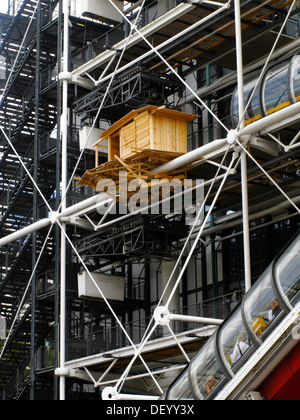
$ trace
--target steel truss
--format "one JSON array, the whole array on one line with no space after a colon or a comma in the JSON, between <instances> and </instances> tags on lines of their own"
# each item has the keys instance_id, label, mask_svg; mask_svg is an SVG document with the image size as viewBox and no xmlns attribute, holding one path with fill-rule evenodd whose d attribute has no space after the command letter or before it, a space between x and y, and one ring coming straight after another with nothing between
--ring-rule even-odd
<instances>
[{"instance_id":1,"label":"steel truss","mask_svg":"<svg viewBox=\"0 0 300 420\"><path fill-rule=\"evenodd\" d=\"M187 232L186 226L183 222L169 221L159 218L151 220L147 217L136 216L133 220L129 220L122 223L118 223L117 228L109 229L106 232L102 230L100 235L96 233L83 239L80 244L76 244L79 254L86 258L114 260L125 259L129 258L133 261L146 258L159 259L165 258L171 260L177 257L178 245L178 240L186 236Z\"/></svg>"},{"instance_id":2,"label":"steel truss","mask_svg":"<svg viewBox=\"0 0 300 420\"><path fill-rule=\"evenodd\" d=\"M170 103L168 98L182 90L181 85L172 77L164 76L150 72L148 70L137 67L136 69L128 71L126 73L115 79L107 95L106 92L108 83L104 84L98 89L89 94L75 104L75 114L83 116L83 120L92 117L96 115L105 95L105 99L102 106L102 115L108 119L112 108L116 118L120 118L131 109L136 109L153 103L154 102L158 105L165 105L170 108L176 107L176 103Z\"/></svg>"}]
</instances>

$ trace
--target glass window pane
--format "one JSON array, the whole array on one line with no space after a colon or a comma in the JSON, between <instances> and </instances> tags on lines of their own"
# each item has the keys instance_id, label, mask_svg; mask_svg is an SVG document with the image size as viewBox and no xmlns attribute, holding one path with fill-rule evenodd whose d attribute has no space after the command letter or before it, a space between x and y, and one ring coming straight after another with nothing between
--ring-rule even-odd
<instances>
[{"instance_id":1,"label":"glass window pane","mask_svg":"<svg viewBox=\"0 0 300 420\"><path fill-rule=\"evenodd\" d=\"M251 340L248 335L244 326L241 312L241 308L237 309L228 320L225 325L221 327L220 336L220 345L223 352L223 355L230 368L233 368L236 372L246 361L251 353L249 350L251 346Z\"/></svg>"},{"instance_id":2,"label":"glass window pane","mask_svg":"<svg viewBox=\"0 0 300 420\"><path fill-rule=\"evenodd\" d=\"M188 374L188 368L184 370L184 371L174 383L169 390L168 395L168 400L193 400L193 396L191 390L190 390Z\"/></svg>"},{"instance_id":3,"label":"glass window pane","mask_svg":"<svg viewBox=\"0 0 300 420\"><path fill-rule=\"evenodd\" d=\"M290 105L290 102L288 92L288 83L287 78L289 66L289 62L285 62L287 63L282 63L269 69L265 77L263 84L263 88L262 97L264 110L266 115L272 114L273 113Z\"/></svg>"},{"instance_id":4,"label":"glass window pane","mask_svg":"<svg viewBox=\"0 0 300 420\"><path fill-rule=\"evenodd\" d=\"M275 267L276 277L280 282L283 291L288 298L292 305L295 306L299 302L300 298L300 266L299 262L300 254L300 241L298 237L288 248L276 263Z\"/></svg>"},{"instance_id":5,"label":"glass window pane","mask_svg":"<svg viewBox=\"0 0 300 420\"><path fill-rule=\"evenodd\" d=\"M191 362L190 373L191 382L193 389L195 395L197 399L202 400L209 399L218 389L220 384L225 380L225 376L218 363L216 357L215 352L215 348L214 343L217 335L214 335L205 346Z\"/></svg>"},{"instance_id":6,"label":"glass window pane","mask_svg":"<svg viewBox=\"0 0 300 420\"><path fill-rule=\"evenodd\" d=\"M297 55L293 57L291 65L290 80L291 93L295 102L300 101L300 55Z\"/></svg>"},{"instance_id":7,"label":"glass window pane","mask_svg":"<svg viewBox=\"0 0 300 420\"><path fill-rule=\"evenodd\" d=\"M259 87L257 87L251 100L250 105L247 110L247 112L245 116L245 124L247 125L261 118L260 104L259 99ZM244 92L245 90L245 106L246 106L250 99L257 82L257 78L251 79L245 83Z\"/></svg>"},{"instance_id":8,"label":"glass window pane","mask_svg":"<svg viewBox=\"0 0 300 420\"><path fill-rule=\"evenodd\" d=\"M244 87L244 105L247 109L245 115L245 124L247 125L261 118L261 115L259 103L259 88L256 89L250 104L248 108L247 105L257 82L257 78L252 78L245 82ZM232 104L232 115L234 128L238 127L239 119L238 92L237 88L233 95Z\"/></svg>"},{"instance_id":9,"label":"glass window pane","mask_svg":"<svg viewBox=\"0 0 300 420\"><path fill-rule=\"evenodd\" d=\"M262 339L265 334L271 331L271 326L274 320L282 313L282 309L276 297L276 295L272 286L272 266L270 266L262 276L260 280L258 280L252 292L245 300L244 308L245 312L245 316L249 326L254 332L258 339Z\"/></svg>"}]
</instances>

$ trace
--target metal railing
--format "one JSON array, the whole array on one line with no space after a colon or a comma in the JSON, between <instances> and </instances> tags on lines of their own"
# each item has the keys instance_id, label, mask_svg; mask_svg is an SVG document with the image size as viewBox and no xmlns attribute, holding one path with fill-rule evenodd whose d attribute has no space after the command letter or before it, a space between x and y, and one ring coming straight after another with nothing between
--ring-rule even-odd
<instances>
[{"instance_id":1,"label":"metal railing","mask_svg":"<svg viewBox=\"0 0 300 420\"><path fill-rule=\"evenodd\" d=\"M112 326L109 321L97 330L89 331L91 329L87 323L86 327L87 333L67 340L67 356L68 360L72 360L96 354L99 354L125 347L130 346L130 343L119 326ZM174 313L179 313L187 315L211 318L225 319L239 302L243 295L243 291L237 291L184 308L179 311L174 311ZM141 341L148 325L150 318L141 318L133 322L122 324L134 344L139 344ZM174 321L172 324L172 328L175 334L183 333L195 328L195 323L185 323ZM158 327L153 334L152 340L164 337L170 334L164 327ZM90 321L90 326L93 324Z\"/></svg>"},{"instance_id":2,"label":"metal railing","mask_svg":"<svg viewBox=\"0 0 300 420\"><path fill-rule=\"evenodd\" d=\"M109 30L103 35L93 41L87 46L76 52L71 58L71 72L84 63L94 58L107 49L111 49L114 45L123 40L125 36L129 34L128 30L125 25L122 23ZM137 25L139 30L162 15L175 7L183 1L180 0L168 0L165 2L159 2L155 1L142 9ZM131 14L127 15L129 20L135 21L138 12L135 9Z\"/></svg>"}]
</instances>

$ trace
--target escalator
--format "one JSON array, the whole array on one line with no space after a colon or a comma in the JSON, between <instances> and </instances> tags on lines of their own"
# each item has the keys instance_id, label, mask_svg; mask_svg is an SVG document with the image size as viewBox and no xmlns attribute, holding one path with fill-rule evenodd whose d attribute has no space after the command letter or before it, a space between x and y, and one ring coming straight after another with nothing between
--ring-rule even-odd
<instances>
[{"instance_id":1,"label":"escalator","mask_svg":"<svg viewBox=\"0 0 300 420\"><path fill-rule=\"evenodd\" d=\"M300 336L300 232L270 265L243 299L239 306L233 311L216 332L194 358L189 365L173 383L162 398L166 400L230 400L247 399L246 396L254 392L263 399L275 399L274 395L294 396L290 399L300 399L300 389L299 385L300 371L300 363L294 362L299 360L300 348L299 344ZM279 385L273 390L269 389L275 382ZM295 381L299 383L295 392Z\"/></svg>"}]
</instances>

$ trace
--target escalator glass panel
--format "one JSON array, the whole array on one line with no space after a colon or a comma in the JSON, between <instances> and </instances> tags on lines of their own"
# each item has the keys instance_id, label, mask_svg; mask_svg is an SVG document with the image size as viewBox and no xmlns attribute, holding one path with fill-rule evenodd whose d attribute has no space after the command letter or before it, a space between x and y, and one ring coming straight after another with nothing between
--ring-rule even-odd
<instances>
[{"instance_id":1,"label":"escalator glass panel","mask_svg":"<svg viewBox=\"0 0 300 420\"><path fill-rule=\"evenodd\" d=\"M214 334L205 346L191 362L190 371L190 375L191 383L196 399L201 400L207 400L212 398L221 388L227 381L225 376L216 358L215 347L216 334Z\"/></svg>"},{"instance_id":2,"label":"escalator glass panel","mask_svg":"<svg viewBox=\"0 0 300 420\"><path fill-rule=\"evenodd\" d=\"M287 297L290 303L294 306L299 302L300 298L300 239L292 243L278 260L275 264L275 269L276 277L279 281L282 289L284 293Z\"/></svg>"},{"instance_id":3,"label":"escalator glass panel","mask_svg":"<svg viewBox=\"0 0 300 420\"><path fill-rule=\"evenodd\" d=\"M223 354L222 355L229 368L235 372L246 362L248 358L251 354L250 349L252 344L251 339L248 335L246 330L244 326L241 311L241 307L239 307L228 319L226 323L221 326L220 335L220 347Z\"/></svg>"},{"instance_id":4,"label":"escalator glass panel","mask_svg":"<svg viewBox=\"0 0 300 420\"><path fill-rule=\"evenodd\" d=\"M300 55L295 55L297 56L294 56L291 63L290 80L290 84L291 92L293 99L295 102L300 101Z\"/></svg>"},{"instance_id":5,"label":"escalator glass panel","mask_svg":"<svg viewBox=\"0 0 300 420\"><path fill-rule=\"evenodd\" d=\"M264 79L262 90L262 99L263 107L265 115L269 115L290 105L289 93L288 88L288 78L289 62L284 62L272 67L268 70Z\"/></svg>"},{"instance_id":6,"label":"escalator glass panel","mask_svg":"<svg viewBox=\"0 0 300 420\"><path fill-rule=\"evenodd\" d=\"M250 104L245 115L245 124L247 125L261 118L260 102L259 97L260 95L259 86L256 87L257 82L257 78L253 79L253 78L246 82L245 85L244 89L245 93L246 103L248 103L250 99L252 94L253 94ZM253 95L254 88L255 90L254 94Z\"/></svg>"},{"instance_id":7,"label":"escalator glass panel","mask_svg":"<svg viewBox=\"0 0 300 420\"><path fill-rule=\"evenodd\" d=\"M245 82L244 89L244 106L246 110L245 117L245 124L247 125L261 118L261 115L259 101L259 88L257 87L254 94L248 107L247 106L257 82L257 78L252 78ZM238 94L238 90L237 88L233 95L232 104L232 115L234 129L238 126L239 120L239 115Z\"/></svg>"},{"instance_id":8,"label":"escalator glass panel","mask_svg":"<svg viewBox=\"0 0 300 420\"><path fill-rule=\"evenodd\" d=\"M283 313L283 309L278 301L275 291L273 287L272 264L260 278L251 290L251 293L245 297L244 311L248 326L253 332L257 338L257 340L261 342L273 329L276 326L275 319Z\"/></svg>"},{"instance_id":9,"label":"escalator glass panel","mask_svg":"<svg viewBox=\"0 0 300 420\"><path fill-rule=\"evenodd\" d=\"M170 400L193 400L193 396L190 387L188 374L189 368L186 368L170 388L167 397Z\"/></svg>"}]
</instances>

